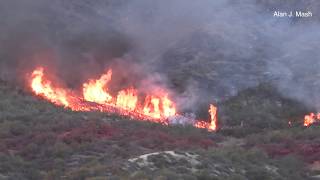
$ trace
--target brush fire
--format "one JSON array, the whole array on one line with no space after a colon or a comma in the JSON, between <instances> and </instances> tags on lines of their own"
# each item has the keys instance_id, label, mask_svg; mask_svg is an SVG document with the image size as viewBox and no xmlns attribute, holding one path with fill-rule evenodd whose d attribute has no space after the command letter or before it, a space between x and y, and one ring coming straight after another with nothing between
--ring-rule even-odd
<instances>
[{"instance_id":1,"label":"brush fire","mask_svg":"<svg viewBox=\"0 0 320 180\"><path fill-rule=\"evenodd\" d=\"M83 83L82 92L79 93L70 89L62 87L48 79L47 78L45 70L43 67L38 67L32 72L30 85L33 93L58 106L62 106L73 111L96 111L108 113L113 113L139 120L146 120L167 125L181 122L176 119L184 119L184 121L198 128L204 128L210 131L217 131L217 108L212 103L209 108L210 121L196 120L182 116L177 111L176 105L170 98L169 94L165 89L159 88L150 94L147 94L143 97L140 96L138 90L133 87L129 87L118 92L117 95L113 96L108 91L108 86L112 78L112 71L111 69L97 79L90 79L86 82Z\"/></svg>"},{"instance_id":2,"label":"brush fire","mask_svg":"<svg viewBox=\"0 0 320 180\"><path fill-rule=\"evenodd\" d=\"M316 123L320 123L320 113L314 114L316 113L311 113L307 115L305 115L304 120L304 126L307 126L305 127L311 126L311 125Z\"/></svg>"}]
</instances>

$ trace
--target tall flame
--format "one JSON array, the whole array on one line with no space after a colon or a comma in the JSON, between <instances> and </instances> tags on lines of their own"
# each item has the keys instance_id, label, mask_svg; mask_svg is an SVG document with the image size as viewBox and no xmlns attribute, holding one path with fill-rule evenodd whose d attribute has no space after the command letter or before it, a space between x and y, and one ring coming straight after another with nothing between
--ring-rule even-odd
<instances>
[{"instance_id":1,"label":"tall flame","mask_svg":"<svg viewBox=\"0 0 320 180\"><path fill-rule=\"evenodd\" d=\"M165 95L162 100L163 112L164 117L168 117L172 116L176 114L176 109L175 105L168 97L168 95Z\"/></svg>"},{"instance_id":2,"label":"tall flame","mask_svg":"<svg viewBox=\"0 0 320 180\"><path fill-rule=\"evenodd\" d=\"M156 118L161 118L160 103L160 99L156 97L152 96L147 96L145 100L145 104L143 109L143 113L151 117Z\"/></svg>"},{"instance_id":3,"label":"tall flame","mask_svg":"<svg viewBox=\"0 0 320 180\"><path fill-rule=\"evenodd\" d=\"M211 103L208 111L210 116L210 122L202 121L197 121L194 126L198 128L205 128L209 130L207 131L216 131L218 128L218 123L217 125L218 120L217 115L217 107L212 104Z\"/></svg>"},{"instance_id":4,"label":"tall flame","mask_svg":"<svg viewBox=\"0 0 320 180\"><path fill-rule=\"evenodd\" d=\"M50 81L48 81L44 80L44 70L41 66L40 68L37 68L32 74L32 79L31 86L35 93L49 100L53 103L58 105L62 105L66 107L70 106L69 105L69 103L67 99L67 94L65 90L63 89L57 88L53 88Z\"/></svg>"},{"instance_id":5,"label":"tall flame","mask_svg":"<svg viewBox=\"0 0 320 180\"><path fill-rule=\"evenodd\" d=\"M209 112L211 121L209 126L208 129L212 131L218 130L217 129L217 107L213 106L215 105L210 104Z\"/></svg>"},{"instance_id":6,"label":"tall flame","mask_svg":"<svg viewBox=\"0 0 320 180\"><path fill-rule=\"evenodd\" d=\"M45 78L44 73L44 68L40 67L33 71L30 85L33 91L36 95L40 96L57 105L69 108L73 111L97 111L113 113L118 113L122 115L130 116L140 120L145 120L147 119L151 121L168 125L168 118L172 116L178 115L175 104L169 97L168 93L165 90L161 89L151 94L147 94L142 102L139 102L138 90L133 88L124 89L117 93L117 96L113 97L108 91L107 85L111 80L112 74L112 70L107 71L107 73L102 75L99 79L91 79L87 82L83 84L82 92L82 96L75 92L64 88L58 87ZM215 131L217 128L217 109L214 105L210 105L209 111L211 119L210 123L203 121L199 121L193 126L200 128L206 128L210 131Z\"/></svg>"},{"instance_id":7,"label":"tall flame","mask_svg":"<svg viewBox=\"0 0 320 180\"><path fill-rule=\"evenodd\" d=\"M128 88L130 89L120 91L117 96L116 106L120 108L126 109L127 110L134 111L136 109L138 101L137 90L136 90L132 88Z\"/></svg>"},{"instance_id":8,"label":"tall flame","mask_svg":"<svg viewBox=\"0 0 320 180\"><path fill-rule=\"evenodd\" d=\"M103 103L109 102L112 100L112 96L105 90L106 86L111 79L112 73L112 71L110 70L106 73L108 74L104 74L99 78L101 79L96 80L90 79L88 83L84 83L83 86L83 91L84 99L91 102L94 102L102 104Z\"/></svg>"},{"instance_id":9,"label":"tall flame","mask_svg":"<svg viewBox=\"0 0 320 180\"><path fill-rule=\"evenodd\" d=\"M147 96L145 100L145 104L143 110L144 114L146 114L154 118L168 118L168 117L176 115L176 108L174 103L169 99L167 94L161 95L161 92L160 95L156 96L150 95L152 96Z\"/></svg>"}]
</instances>

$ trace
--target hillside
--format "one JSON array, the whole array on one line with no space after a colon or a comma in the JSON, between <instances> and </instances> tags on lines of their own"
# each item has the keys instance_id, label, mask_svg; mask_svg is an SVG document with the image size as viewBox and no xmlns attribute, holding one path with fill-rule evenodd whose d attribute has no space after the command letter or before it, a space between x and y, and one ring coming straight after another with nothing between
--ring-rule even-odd
<instances>
[{"instance_id":1,"label":"hillside","mask_svg":"<svg viewBox=\"0 0 320 180\"><path fill-rule=\"evenodd\" d=\"M149 180L212 180L289 180L320 179L320 60L320 0L200 0L34 0L30 1L12 0L0 0L0 180L120 180L124 179ZM277 11L284 13L303 11L313 16L304 17L274 16ZM304 119L309 119L308 123L304 125Z\"/></svg>"},{"instance_id":2,"label":"hillside","mask_svg":"<svg viewBox=\"0 0 320 180\"><path fill-rule=\"evenodd\" d=\"M140 122L117 116L94 112L87 113L73 112L56 107L28 94L20 89L2 82L0 86L1 107L0 132L0 160L0 173L2 179L105 179L165 179L306 179L312 173L305 163L312 164L319 160L319 132L318 127L304 129L300 127L258 133L253 135L248 135L241 139L224 135L219 132L213 133L187 126L173 126L169 127L147 122Z\"/></svg>"}]
</instances>

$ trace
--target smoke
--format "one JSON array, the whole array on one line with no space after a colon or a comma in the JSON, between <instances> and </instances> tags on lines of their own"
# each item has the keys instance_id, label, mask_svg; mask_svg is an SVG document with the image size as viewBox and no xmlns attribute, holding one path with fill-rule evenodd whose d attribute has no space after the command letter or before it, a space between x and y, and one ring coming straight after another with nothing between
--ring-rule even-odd
<instances>
[{"instance_id":1,"label":"smoke","mask_svg":"<svg viewBox=\"0 0 320 180\"><path fill-rule=\"evenodd\" d=\"M320 97L318 93L320 89L320 74L319 72L320 64L319 60L320 56L320 52L317 50L320 44L320 39L319 24L302 24L294 26L294 29L284 29L284 32L290 32L290 36L287 36L287 41L275 41L278 45L280 51L276 57L274 57L273 61L269 62L268 71L276 78L275 83L281 92L285 95L299 100L303 102L311 108L320 109L320 105L319 103Z\"/></svg>"},{"instance_id":2,"label":"smoke","mask_svg":"<svg viewBox=\"0 0 320 180\"><path fill-rule=\"evenodd\" d=\"M32 68L41 64L50 68L67 86L76 88L86 79L97 76L110 67L114 70L114 81L120 82L121 86L113 88L119 89L123 86L132 85L144 90L160 85L173 90L177 94L176 99L183 109L191 109L199 103L217 102L235 94L242 89L253 86L265 81L272 81L284 95L301 100L311 107L320 108L318 92L320 88L319 60L320 56L319 45L320 39L318 10L320 6L317 1L303 1L279 2L271 0L246 0L239 2L224 0L204 0L200 1L186 0L165 0L161 1L151 0L100 0L96 1L84 0L32 0L27 1L11 0L1 0L0 6L0 78L9 81L21 81ZM308 18L278 18L272 16L275 10L283 11L308 10L312 11L314 17Z\"/></svg>"}]
</instances>

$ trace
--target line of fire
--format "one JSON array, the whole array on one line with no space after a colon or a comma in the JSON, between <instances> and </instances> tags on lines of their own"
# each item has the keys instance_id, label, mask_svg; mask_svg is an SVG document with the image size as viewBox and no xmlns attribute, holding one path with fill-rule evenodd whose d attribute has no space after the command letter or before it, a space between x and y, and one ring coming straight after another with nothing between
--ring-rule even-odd
<instances>
[{"instance_id":1,"label":"line of fire","mask_svg":"<svg viewBox=\"0 0 320 180\"><path fill-rule=\"evenodd\" d=\"M108 91L108 84L112 78L112 70L107 70L106 73L101 75L99 79L89 79L87 82L83 83L82 94L77 93L67 88L60 87L56 84L46 77L45 70L43 67L37 67L32 73L30 85L33 93L58 106L62 106L73 111L96 111L108 113L114 113L119 115L131 117L132 119L148 121L159 123L166 125L174 124L175 120L179 118L187 119L184 122L191 124L197 128L204 128L211 132L218 130L218 126L217 107L211 103L208 111L210 119L208 120L199 120L189 119L178 113L176 105L170 98L168 92L164 89L160 88L152 94L148 94L144 97L140 99L138 90L133 87L129 87L118 92L116 96L112 96ZM320 122L320 113L311 113L305 116L303 125L307 127Z\"/></svg>"},{"instance_id":2,"label":"line of fire","mask_svg":"<svg viewBox=\"0 0 320 180\"><path fill-rule=\"evenodd\" d=\"M35 94L56 105L65 107L74 111L96 111L108 113L113 113L124 116L128 116L133 119L150 121L167 125L173 124L176 118L187 118L177 113L176 105L170 98L168 92L164 89L160 89L151 94L147 94L141 101L138 90L132 87L119 91L116 96L112 96L108 91L108 84L112 77L112 70L105 71L107 72L101 75L99 79L89 79L87 82L83 83L82 94L77 93L67 88L60 87L46 77L44 67L37 67L32 73L30 85L32 90ZM198 120L189 119L189 123L198 128L204 128L210 131L217 131L217 106L210 104L208 112L210 116L210 121Z\"/></svg>"}]
</instances>

